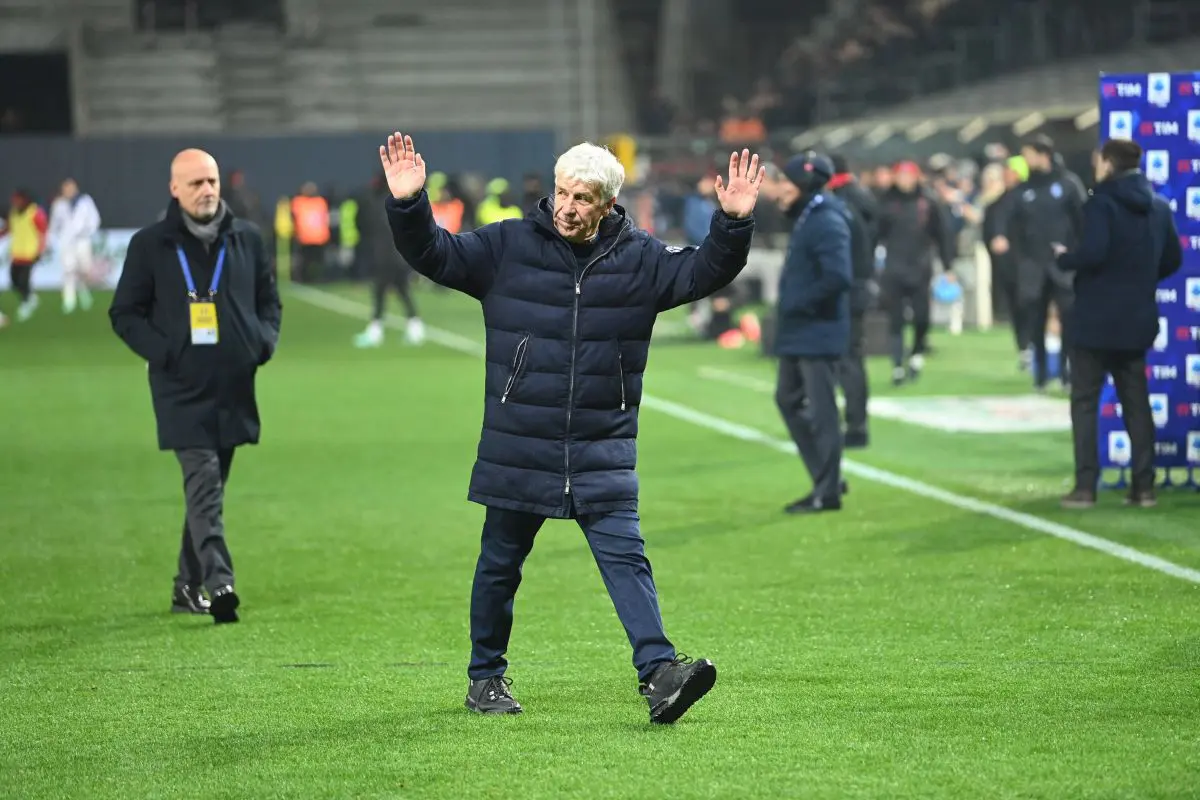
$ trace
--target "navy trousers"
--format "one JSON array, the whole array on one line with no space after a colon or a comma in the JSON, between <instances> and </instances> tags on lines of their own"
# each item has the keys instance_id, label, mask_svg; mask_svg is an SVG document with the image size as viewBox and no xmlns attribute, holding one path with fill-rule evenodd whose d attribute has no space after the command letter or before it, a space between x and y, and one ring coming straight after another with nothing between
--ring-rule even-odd
<instances>
[{"instance_id":1,"label":"navy trousers","mask_svg":"<svg viewBox=\"0 0 1200 800\"><path fill-rule=\"evenodd\" d=\"M647 680L660 665L676 658L675 650L665 634L650 564L645 554L637 514L632 511L580 516L577 520L586 537L620 621L633 649L633 663L641 680ZM472 653L468 674L472 681L502 675L507 667L506 653L512 629L514 598L521 581L523 564L532 549L535 537L545 520L543 516L488 507L483 528L480 554L473 582L470 613Z\"/></svg>"}]
</instances>

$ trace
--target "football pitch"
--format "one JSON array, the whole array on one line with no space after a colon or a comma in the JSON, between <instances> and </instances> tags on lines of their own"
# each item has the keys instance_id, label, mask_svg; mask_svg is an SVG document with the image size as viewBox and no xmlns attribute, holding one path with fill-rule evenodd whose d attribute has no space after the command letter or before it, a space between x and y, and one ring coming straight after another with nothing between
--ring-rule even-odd
<instances>
[{"instance_id":1,"label":"football pitch","mask_svg":"<svg viewBox=\"0 0 1200 800\"><path fill-rule=\"evenodd\" d=\"M1200 790L1200 494L1165 490L1155 510L1125 509L1112 491L1090 512L1061 511L1056 499L1070 487L1070 434L1065 430L974 433L876 415L870 450L849 454L847 507L840 514L788 518L780 508L809 489L769 394L774 366L751 349L729 351L672 337L669 318L651 352L640 419L641 517L669 634L682 652L716 661L716 688L673 727L650 726L625 639L580 531L570 522L547 523L526 566L509 655L520 717L480 718L464 710L468 596L484 510L464 500L482 413L481 321L477 303L448 293L419 292L431 339L421 348L404 345L398 328L380 350L354 350L369 301L363 287L285 288L282 346L258 379L264 443L238 451L227 492L226 521L243 604L237 626L168 614L182 512L181 480L173 456L157 452L144 365L110 332L104 296L89 313L62 317L51 294L31 321L0 331L0 794L15 798L648 798L1187 798ZM952 336L937 330L925 378L899 391L887 385L888 364L872 362L873 389L885 412L917 397L1012 397L1028 393L1006 331Z\"/></svg>"}]
</instances>

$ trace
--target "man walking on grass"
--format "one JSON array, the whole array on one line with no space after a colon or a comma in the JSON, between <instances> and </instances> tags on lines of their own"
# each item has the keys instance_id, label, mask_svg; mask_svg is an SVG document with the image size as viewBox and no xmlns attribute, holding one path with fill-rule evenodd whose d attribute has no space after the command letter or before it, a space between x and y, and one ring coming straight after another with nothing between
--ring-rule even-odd
<instances>
[{"instance_id":1,"label":"man walking on grass","mask_svg":"<svg viewBox=\"0 0 1200 800\"><path fill-rule=\"evenodd\" d=\"M510 692L506 657L522 566L545 519L574 519L583 530L629 642L652 723L672 723L715 685L715 665L678 654L664 631L654 580L639 527L636 452L639 407L651 333L657 313L705 298L730 283L746 265L754 224L752 213L765 173L749 150L731 154L728 178L715 181L719 209L712 214L708 236L698 247L669 247L633 226L616 198L624 180L624 168L608 150L586 143L571 148L556 161L554 192L525 217L487 225L455 236L437 226L425 190L426 167L411 138L396 132L379 151L390 191L386 204L395 246L415 270L441 285L464 292L481 302L486 330L486 373L483 429L468 498L487 507L471 599L471 656L466 707L481 713L519 713L522 709Z\"/></svg>"}]
</instances>

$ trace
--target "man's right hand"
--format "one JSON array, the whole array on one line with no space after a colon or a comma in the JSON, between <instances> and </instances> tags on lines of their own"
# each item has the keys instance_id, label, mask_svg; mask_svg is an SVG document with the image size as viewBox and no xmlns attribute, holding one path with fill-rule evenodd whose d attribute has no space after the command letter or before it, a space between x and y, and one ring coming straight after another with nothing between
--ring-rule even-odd
<instances>
[{"instance_id":1,"label":"man's right hand","mask_svg":"<svg viewBox=\"0 0 1200 800\"><path fill-rule=\"evenodd\" d=\"M426 170L424 161L420 154L416 152L410 136L403 136L398 131L388 137L386 146L380 146L380 157L389 189L393 197L399 200L410 199L417 196L423 188L426 178Z\"/></svg>"},{"instance_id":2,"label":"man's right hand","mask_svg":"<svg viewBox=\"0 0 1200 800\"><path fill-rule=\"evenodd\" d=\"M1010 248L1010 244L1008 240L1005 236L996 236L990 242L992 251L997 254L1000 255L1006 254Z\"/></svg>"}]
</instances>

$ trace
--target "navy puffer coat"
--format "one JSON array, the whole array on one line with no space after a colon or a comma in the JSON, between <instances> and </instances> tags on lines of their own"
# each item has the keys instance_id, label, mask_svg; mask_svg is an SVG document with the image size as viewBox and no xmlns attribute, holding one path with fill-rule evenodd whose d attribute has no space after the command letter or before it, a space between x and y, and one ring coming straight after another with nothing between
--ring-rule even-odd
<instances>
[{"instance_id":1,"label":"navy puffer coat","mask_svg":"<svg viewBox=\"0 0 1200 800\"><path fill-rule=\"evenodd\" d=\"M746 265L754 225L753 218L735 220L718 211L713 214L709 236L699 247L671 248L634 226L619 205L601 225L598 246L590 261L580 266L570 245L554 230L551 201L546 197L523 219L507 220L454 236L435 224L426 192L412 200L385 200L396 248L415 270L446 287L459 290L481 301L486 329L486 373L483 429L467 498L484 505L555 517L637 509L636 441L642 384L652 330L657 313L700 299L728 285Z\"/></svg>"}]
</instances>

